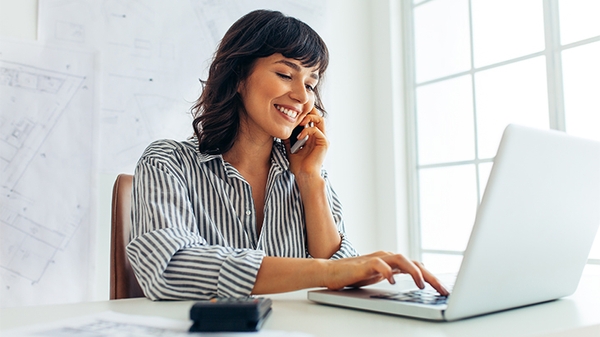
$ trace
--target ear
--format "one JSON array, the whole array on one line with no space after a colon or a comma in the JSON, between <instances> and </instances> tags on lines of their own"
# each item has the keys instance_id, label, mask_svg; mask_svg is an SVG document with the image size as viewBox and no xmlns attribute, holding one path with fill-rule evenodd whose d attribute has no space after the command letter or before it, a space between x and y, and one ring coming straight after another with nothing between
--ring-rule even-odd
<instances>
[{"instance_id":1,"label":"ear","mask_svg":"<svg viewBox=\"0 0 600 337\"><path fill-rule=\"evenodd\" d=\"M245 83L246 85L245 80L240 80L238 83L237 88L236 90L238 94L243 95L243 91L244 93L246 89Z\"/></svg>"}]
</instances>

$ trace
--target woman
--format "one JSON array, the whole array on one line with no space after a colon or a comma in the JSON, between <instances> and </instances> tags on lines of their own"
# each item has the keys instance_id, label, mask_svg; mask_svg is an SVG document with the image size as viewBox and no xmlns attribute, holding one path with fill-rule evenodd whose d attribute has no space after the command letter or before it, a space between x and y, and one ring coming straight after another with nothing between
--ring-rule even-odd
<instances>
[{"instance_id":1,"label":"woman","mask_svg":"<svg viewBox=\"0 0 600 337\"><path fill-rule=\"evenodd\" d=\"M400 255L382 252L360 257L346 238L340 203L329 182L322 165L328 146L319 87L328 64L327 48L316 32L302 22L274 11L259 10L249 13L232 25L219 45L201 95L193 108L195 138L182 142L162 140L151 144L141 158L135 171L132 211L132 237L127 252L139 282L147 297L154 299L206 299L216 297L242 297L254 294L277 293L313 287L327 287L332 289L370 284L386 279L393 283L394 273L410 273L420 288L428 281L441 293L446 293L436 278L419 265ZM297 139L309 139L297 153L291 154L289 137L296 126L304 127Z\"/></svg>"}]
</instances>

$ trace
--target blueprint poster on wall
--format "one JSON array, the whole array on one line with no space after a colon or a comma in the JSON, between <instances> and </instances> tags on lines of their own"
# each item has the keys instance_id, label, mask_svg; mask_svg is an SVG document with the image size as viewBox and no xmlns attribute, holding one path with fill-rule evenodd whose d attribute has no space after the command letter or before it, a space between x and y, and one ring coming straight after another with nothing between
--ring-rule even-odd
<instances>
[{"instance_id":1,"label":"blueprint poster on wall","mask_svg":"<svg viewBox=\"0 0 600 337\"><path fill-rule=\"evenodd\" d=\"M94 54L15 41L0 41L0 190L0 272L2 305L42 303L53 302L52 298L60 295L64 301L75 301L91 291L90 269L86 264L94 252L91 222L93 200L94 134ZM54 295L48 291L55 288Z\"/></svg>"},{"instance_id":2,"label":"blueprint poster on wall","mask_svg":"<svg viewBox=\"0 0 600 337\"><path fill-rule=\"evenodd\" d=\"M147 145L156 139L167 138L182 140L192 135L190 108L201 92L200 79L205 79L212 54L224 33L235 20L252 10L260 8L279 10L306 22L321 33L324 28L324 2L313 0L170 0L38 0L38 42L0 41L0 241L0 307L71 302L91 300L95 283L96 226L110 226L97 223L97 179L99 174L133 173L136 162Z\"/></svg>"}]
</instances>

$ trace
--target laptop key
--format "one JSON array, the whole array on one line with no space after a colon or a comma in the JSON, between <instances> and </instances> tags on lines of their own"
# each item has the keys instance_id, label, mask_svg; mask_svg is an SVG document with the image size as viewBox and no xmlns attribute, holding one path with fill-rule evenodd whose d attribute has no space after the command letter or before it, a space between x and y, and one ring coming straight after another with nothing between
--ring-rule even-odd
<instances>
[{"instance_id":1,"label":"laptop key","mask_svg":"<svg viewBox=\"0 0 600 337\"><path fill-rule=\"evenodd\" d=\"M400 292L386 293L370 296L373 298L392 300L415 303L428 304L432 304L436 305L441 304L446 304L448 296L443 296L433 290L416 290L405 292Z\"/></svg>"}]
</instances>

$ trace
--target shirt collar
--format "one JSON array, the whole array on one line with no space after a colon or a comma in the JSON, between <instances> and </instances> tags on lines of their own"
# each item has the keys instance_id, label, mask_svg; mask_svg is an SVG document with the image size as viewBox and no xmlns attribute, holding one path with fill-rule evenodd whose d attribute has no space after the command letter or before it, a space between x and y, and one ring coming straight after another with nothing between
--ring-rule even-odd
<instances>
[{"instance_id":1,"label":"shirt collar","mask_svg":"<svg viewBox=\"0 0 600 337\"><path fill-rule=\"evenodd\" d=\"M281 140L275 137L273 144L271 155L271 163L280 167L283 172L289 169L289 162L287 158L285 146ZM225 162L221 154L212 154L200 153L198 150L198 141L194 138L193 142L198 152L198 160L202 163L208 162L217 159L219 159L223 165Z\"/></svg>"}]
</instances>

